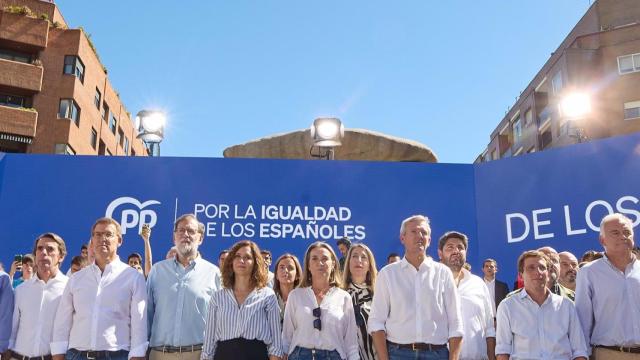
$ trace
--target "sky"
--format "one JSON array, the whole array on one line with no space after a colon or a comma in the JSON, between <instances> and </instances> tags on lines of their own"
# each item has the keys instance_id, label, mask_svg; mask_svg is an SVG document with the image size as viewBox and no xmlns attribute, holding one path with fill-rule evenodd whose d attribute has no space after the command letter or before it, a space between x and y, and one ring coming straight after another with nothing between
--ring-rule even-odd
<instances>
[{"instance_id":1,"label":"sky","mask_svg":"<svg viewBox=\"0 0 640 360\"><path fill-rule=\"evenodd\" d=\"M358 0L294 1L290 0L170 1L99 1L55 0L70 28L82 27L90 34L111 81L129 111L134 114L143 109L162 109L169 115L161 156L221 157L225 148L267 136L308 128L317 116L337 116L347 128L361 128L421 142L433 150L441 163L472 163L489 143L490 135L508 109L590 6L590 0L412 0L400 1Z\"/></svg>"}]
</instances>

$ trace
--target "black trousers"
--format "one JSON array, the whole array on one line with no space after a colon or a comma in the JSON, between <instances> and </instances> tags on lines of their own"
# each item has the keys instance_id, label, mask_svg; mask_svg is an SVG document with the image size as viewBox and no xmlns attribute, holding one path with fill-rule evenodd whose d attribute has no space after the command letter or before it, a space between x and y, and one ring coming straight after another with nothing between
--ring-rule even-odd
<instances>
[{"instance_id":1,"label":"black trousers","mask_svg":"<svg viewBox=\"0 0 640 360\"><path fill-rule=\"evenodd\" d=\"M217 343L214 356L214 360L227 360L231 359L236 360L268 360L268 353L266 344L264 342L257 340L249 340L242 338L230 339L232 340L220 341Z\"/></svg>"}]
</instances>

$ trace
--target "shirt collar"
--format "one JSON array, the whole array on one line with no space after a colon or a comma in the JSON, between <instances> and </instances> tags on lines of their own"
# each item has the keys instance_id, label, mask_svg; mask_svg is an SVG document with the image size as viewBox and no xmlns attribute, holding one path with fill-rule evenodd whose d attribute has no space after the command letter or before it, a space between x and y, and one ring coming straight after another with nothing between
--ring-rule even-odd
<instances>
[{"instance_id":1,"label":"shirt collar","mask_svg":"<svg viewBox=\"0 0 640 360\"><path fill-rule=\"evenodd\" d=\"M424 267L422 266L427 266L431 264L433 261L433 260L430 256L426 255L419 267L421 269ZM403 268L412 267L413 269L413 265L407 261L406 257L403 257L400 263Z\"/></svg>"},{"instance_id":2,"label":"shirt collar","mask_svg":"<svg viewBox=\"0 0 640 360\"><path fill-rule=\"evenodd\" d=\"M527 298L531 301L537 305L537 304L529 295L524 287L523 287L519 294L518 295L520 299L524 299ZM541 306L542 306L551 301L552 295L553 295L549 289L547 289L547 296L545 300Z\"/></svg>"},{"instance_id":3,"label":"shirt collar","mask_svg":"<svg viewBox=\"0 0 640 360\"><path fill-rule=\"evenodd\" d=\"M128 267L129 265L122 262L117 254L114 259L109 263L105 266L104 273L110 272L116 269L123 267L123 266ZM95 270L100 271L100 269L97 265L94 259L94 261L91 265L94 269Z\"/></svg>"},{"instance_id":4,"label":"shirt collar","mask_svg":"<svg viewBox=\"0 0 640 360\"><path fill-rule=\"evenodd\" d=\"M178 257L177 255L173 258L173 262L176 267L184 268L185 269L189 269L194 268L197 264L202 262L203 261L201 257L199 251L196 256L195 259L191 260L188 266L187 267L183 267L181 263L178 261Z\"/></svg>"},{"instance_id":5,"label":"shirt collar","mask_svg":"<svg viewBox=\"0 0 640 360\"><path fill-rule=\"evenodd\" d=\"M34 275L30 280L29 278L29 282L36 282L36 281L43 284L49 284L53 282L57 282L64 281L66 277L60 269L58 269L57 273L54 277L50 278L48 282L46 283L38 277L38 275L36 271Z\"/></svg>"}]
</instances>

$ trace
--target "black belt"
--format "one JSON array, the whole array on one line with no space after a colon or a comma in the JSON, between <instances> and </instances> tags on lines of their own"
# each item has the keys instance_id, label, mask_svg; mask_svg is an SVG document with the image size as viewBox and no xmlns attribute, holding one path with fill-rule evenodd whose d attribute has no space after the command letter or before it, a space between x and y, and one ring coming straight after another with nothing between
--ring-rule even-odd
<instances>
[{"instance_id":1,"label":"black belt","mask_svg":"<svg viewBox=\"0 0 640 360\"><path fill-rule=\"evenodd\" d=\"M174 353L193 352L202 350L203 346L203 344L194 344L196 345L178 346L177 347L171 346L165 346L167 345L161 346L153 347L150 349L157 351L165 353Z\"/></svg>"},{"instance_id":2,"label":"black belt","mask_svg":"<svg viewBox=\"0 0 640 360\"><path fill-rule=\"evenodd\" d=\"M116 354L128 353L128 351L126 350L108 351L83 351L72 348L73 349L69 349L70 352L78 354L82 357L83 357L90 360L93 359L103 359L108 357L118 355Z\"/></svg>"},{"instance_id":3,"label":"black belt","mask_svg":"<svg viewBox=\"0 0 640 360\"><path fill-rule=\"evenodd\" d=\"M442 349L447 347L447 345L443 344L434 344L420 343L400 344L389 341L387 342L391 345L397 346L400 348L405 349L409 349L413 351L417 351L421 350L426 351L426 350L431 351Z\"/></svg>"},{"instance_id":4,"label":"black belt","mask_svg":"<svg viewBox=\"0 0 640 360\"><path fill-rule=\"evenodd\" d=\"M52 360L52 355L47 355L31 357L25 356L18 353L12 351L11 356L9 359L12 357L19 360Z\"/></svg>"},{"instance_id":5,"label":"black belt","mask_svg":"<svg viewBox=\"0 0 640 360\"><path fill-rule=\"evenodd\" d=\"M611 346L597 345L594 347L599 348L600 348L627 353L640 354L640 347L635 347L615 346Z\"/></svg>"}]
</instances>

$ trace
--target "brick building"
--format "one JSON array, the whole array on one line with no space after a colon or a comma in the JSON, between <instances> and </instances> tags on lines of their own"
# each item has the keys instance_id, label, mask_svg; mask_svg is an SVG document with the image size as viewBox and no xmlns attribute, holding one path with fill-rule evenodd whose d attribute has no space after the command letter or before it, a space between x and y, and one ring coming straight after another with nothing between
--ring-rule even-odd
<instances>
[{"instance_id":1,"label":"brick building","mask_svg":"<svg viewBox=\"0 0 640 360\"><path fill-rule=\"evenodd\" d=\"M640 0L596 0L524 90L492 133L489 144L475 162L482 162L504 158L585 141L640 131ZM583 94L582 99L589 99L590 110L580 116L568 116L561 105L567 97L578 93Z\"/></svg>"},{"instance_id":2,"label":"brick building","mask_svg":"<svg viewBox=\"0 0 640 360\"><path fill-rule=\"evenodd\" d=\"M82 29L69 29L59 10L52 1L36 0L0 0L0 152L146 156L148 152L143 142L136 138L136 131L130 114L124 106L108 78L106 69L100 61L90 40Z\"/></svg>"}]
</instances>

